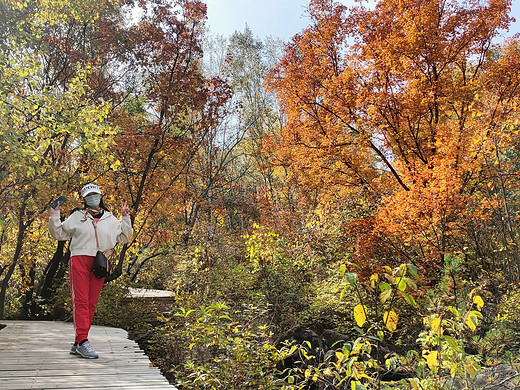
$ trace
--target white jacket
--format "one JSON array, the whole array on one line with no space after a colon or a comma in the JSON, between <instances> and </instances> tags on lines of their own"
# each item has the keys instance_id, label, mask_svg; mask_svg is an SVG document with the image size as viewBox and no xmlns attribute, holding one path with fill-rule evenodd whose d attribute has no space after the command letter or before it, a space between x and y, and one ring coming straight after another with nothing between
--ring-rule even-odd
<instances>
[{"instance_id":1,"label":"white jacket","mask_svg":"<svg viewBox=\"0 0 520 390\"><path fill-rule=\"evenodd\" d=\"M60 219L60 210L50 210L49 230L52 237L57 240L62 241L71 240L70 245L71 256L82 255L95 256L98 249L96 243L93 218L86 210L76 210L62 223ZM97 223L97 233L99 241L99 249L102 251L113 248L118 243L124 244L128 242L133 232L130 216L123 216L120 222L111 212L105 211Z\"/></svg>"}]
</instances>

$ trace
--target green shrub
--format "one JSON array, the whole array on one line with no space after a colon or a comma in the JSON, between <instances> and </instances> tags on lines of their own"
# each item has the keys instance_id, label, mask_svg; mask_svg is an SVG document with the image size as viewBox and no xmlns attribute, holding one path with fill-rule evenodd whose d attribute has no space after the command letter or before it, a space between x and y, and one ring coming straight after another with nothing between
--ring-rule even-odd
<instances>
[{"instance_id":1,"label":"green shrub","mask_svg":"<svg viewBox=\"0 0 520 390\"><path fill-rule=\"evenodd\" d=\"M248 317L250 322L242 323L232 318L227 305L219 302L192 310L181 307L171 318L163 318L164 324L157 332L152 341L150 350L162 367L170 367L166 375L183 390L194 389L276 389L276 380L272 375L275 363L276 351L268 342L270 335L266 327L260 324L261 319L265 317L265 311L251 306L237 316L243 319Z\"/></svg>"},{"instance_id":2,"label":"green shrub","mask_svg":"<svg viewBox=\"0 0 520 390\"><path fill-rule=\"evenodd\" d=\"M131 332L146 332L151 329L151 325L144 320L158 315L153 313L153 309L135 300L128 299L128 289L124 284L123 280L118 279L105 285L102 290L95 313L93 323L106 326L119 327Z\"/></svg>"},{"instance_id":3,"label":"green shrub","mask_svg":"<svg viewBox=\"0 0 520 390\"><path fill-rule=\"evenodd\" d=\"M266 228L255 225L252 233L246 236L247 242L247 257L252 267L251 276L253 280L253 288L264 298L270 309L270 321L273 325L273 330L277 331L289 328L300 321L301 314L310 304L311 288L314 277L312 262L296 249L291 247L282 237Z\"/></svg>"},{"instance_id":4,"label":"green shrub","mask_svg":"<svg viewBox=\"0 0 520 390\"><path fill-rule=\"evenodd\" d=\"M508 361L512 359L518 359L520 356L520 287L516 287L511 289L504 294L498 303L496 307L497 314L485 335L478 341L479 349L488 364L495 364L500 361Z\"/></svg>"}]
</instances>

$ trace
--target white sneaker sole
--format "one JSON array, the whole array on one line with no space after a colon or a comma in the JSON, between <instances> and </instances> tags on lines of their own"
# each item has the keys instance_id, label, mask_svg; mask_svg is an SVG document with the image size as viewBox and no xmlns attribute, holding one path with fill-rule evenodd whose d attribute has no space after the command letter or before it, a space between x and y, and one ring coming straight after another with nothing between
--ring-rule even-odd
<instances>
[{"instance_id":1,"label":"white sneaker sole","mask_svg":"<svg viewBox=\"0 0 520 390\"><path fill-rule=\"evenodd\" d=\"M79 352L75 353L83 358L90 359L97 359L98 357L99 356L94 356L84 355Z\"/></svg>"}]
</instances>

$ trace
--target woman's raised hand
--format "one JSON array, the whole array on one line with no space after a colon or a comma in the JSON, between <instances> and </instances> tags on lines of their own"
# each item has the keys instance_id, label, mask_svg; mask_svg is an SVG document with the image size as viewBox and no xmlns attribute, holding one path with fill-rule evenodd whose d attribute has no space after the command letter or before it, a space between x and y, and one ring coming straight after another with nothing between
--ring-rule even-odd
<instances>
[{"instance_id":1,"label":"woman's raised hand","mask_svg":"<svg viewBox=\"0 0 520 390\"><path fill-rule=\"evenodd\" d=\"M126 201L122 201L121 204L121 215L124 216L129 216L130 212L130 210L128 206Z\"/></svg>"}]
</instances>

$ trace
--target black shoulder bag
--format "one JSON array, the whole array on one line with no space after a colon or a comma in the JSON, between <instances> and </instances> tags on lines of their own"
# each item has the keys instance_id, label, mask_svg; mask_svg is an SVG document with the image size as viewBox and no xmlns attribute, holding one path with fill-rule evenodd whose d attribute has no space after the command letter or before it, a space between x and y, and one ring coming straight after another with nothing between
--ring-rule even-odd
<instances>
[{"instance_id":1,"label":"black shoulder bag","mask_svg":"<svg viewBox=\"0 0 520 390\"><path fill-rule=\"evenodd\" d=\"M110 267L110 263L109 259L105 256L105 253L111 250L109 249L104 252L100 250L98 237L97 230L97 226L96 221L92 220L94 227L95 234L97 247L97 251L92 271L97 278L103 278L109 275L111 270Z\"/></svg>"}]
</instances>

